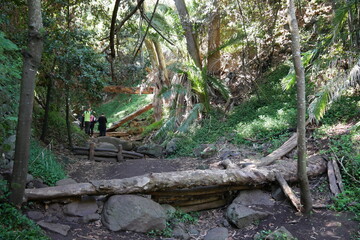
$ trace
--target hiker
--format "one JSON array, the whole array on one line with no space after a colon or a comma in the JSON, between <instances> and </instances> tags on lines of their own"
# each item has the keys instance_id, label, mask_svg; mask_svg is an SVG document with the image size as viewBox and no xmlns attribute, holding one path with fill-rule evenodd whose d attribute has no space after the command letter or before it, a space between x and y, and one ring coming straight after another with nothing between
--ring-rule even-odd
<instances>
[{"instance_id":1,"label":"hiker","mask_svg":"<svg viewBox=\"0 0 360 240\"><path fill-rule=\"evenodd\" d=\"M84 128L84 114L83 114L81 115L80 115L79 119L78 117L80 129L83 130Z\"/></svg>"},{"instance_id":2,"label":"hiker","mask_svg":"<svg viewBox=\"0 0 360 240\"><path fill-rule=\"evenodd\" d=\"M107 119L104 114L103 112L100 117L98 119L98 129L100 133L100 136L106 136L106 127Z\"/></svg>"},{"instance_id":3,"label":"hiker","mask_svg":"<svg viewBox=\"0 0 360 240\"><path fill-rule=\"evenodd\" d=\"M91 108L88 108L88 110L84 112L84 117L85 129L85 133L89 135L90 135L90 120L91 112Z\"/></svg>"},{"instance_id":4,"label":"hiker","mask_svg":"<svg viewBox=\"0 0 360 240\"><path fill-rule=\"evenodd\" d=\"M94 135L93 134L94 127L96 122L97 122L96 119L96 117L92 114L91 113L90 120L90 136Z\"/></svg>"}]
</instances>

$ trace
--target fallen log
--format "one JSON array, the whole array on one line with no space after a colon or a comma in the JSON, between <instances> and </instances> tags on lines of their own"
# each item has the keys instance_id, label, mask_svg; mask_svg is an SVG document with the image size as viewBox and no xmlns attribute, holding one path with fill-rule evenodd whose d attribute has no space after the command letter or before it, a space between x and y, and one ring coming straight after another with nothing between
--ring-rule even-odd
<instances>
[{"instance_id":1,"label":"fallen log","mask_svg":"<svg viewBox=\"0 0 360 240\"><path fill-rule=\"evenodd\" d=\"M39 200L59 198L75 196L90 195L122 194L145 193L178 189L188 189L201 186L229 186L238 185L257 186L275 181L275 174L281 172L284 177L287 181L297 181L297 169L296 161L290 162L286 161L280 166L275 166L249 169L207 170L181 171L174 172L152 173L129 178L108 180L96 180L85 183L70 184L68 185L35 189L25 189L25 196L26 200ZM326 161L320 156L308 160L309 164L307 172L310 177L318 175L322 173L326 170Z\"/></svg>"},{"instance_id":2,"label":"fallen log","mask_svg":"<svg viewBox=\"0 0 360 240\"><path fill-rule=\"evenodd\" d=\"M133 94L153 94L154 90L154 88L152 87L144 87L146 88L138 87L133 87L115 86L105 86L103 89L104 92L120 93Z\"/></svg>"},{"instance_id":3,"label":"fallen log","mask_svg":"<svg viewBox=\"0 0 360 240\"><path fill-rule=\"evenodd\" d=\"M302 212L303 209L299 199L298 199L281 174L277 173L276 174L276 178L280 186L284 193L289 199L295 208L300 212Z\"/></svg>"},{"instance_id":4,"label":"fallen log","mask_svg":"<svg viewBox=\"0 0 360 240\"><path fill-rule=\"evenodd\" d=\"M294 133L283 145L265 157L261 159L261 162L257 165L260 166L265 166L269 165L280 158L288 153L297 146L297 133Z\"/></svg>"},{"instance_id":5,"label":"fallen log","mask_svg":"<svg viewBox=\"0 0 360 240\"><path fill-rule=\"evenodd\" d=\"M117 122L113 123L114 124L105 131L110 132L111 132L116 130L118 127L131 120L135 118L141 114L149 110L153 107L152 103L151 103L140 109L135 112L134 112L127 116Z\"/></svg>"},{"instance_id":6,"label":"fallen log","mask_svg":"<svg viewBox=\"0 0 360 240\"><path fill-rule=\"evenodd\" d=\"M333 195L336 196L342 192L343 190L342 180L339 168L336 161L333 159L332 159L328 161L327 166L327 171L329 183L329 187Z\"/></svg>"}]
</instances>

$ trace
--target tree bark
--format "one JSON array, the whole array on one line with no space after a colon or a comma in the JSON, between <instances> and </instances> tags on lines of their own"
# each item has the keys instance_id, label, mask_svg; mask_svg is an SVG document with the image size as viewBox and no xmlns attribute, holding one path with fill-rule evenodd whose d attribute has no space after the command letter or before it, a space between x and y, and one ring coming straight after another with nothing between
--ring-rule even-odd
<instances>
[{"instance_id":1,"label":"tree bark","mask_svg":"<svg viewBox=\"0 0 360 240\"><path fill-rule=\"evenodd\" d=\"M29 32L29 36L28 49L24 53L24 58L23 71L21 83L20 102L17 128L14 164L12 177L10 187L11 194L10 196L10 200L15 206L20 206L23 201L25 187L28 168L28 162L30 155L30 146L31 128L33 105L36 73L41 61L41 57L43 49L43 38L41 32L43 25L42 21L41 2L40 0L28 0Z\"/></svg>"},{"instance_id":2,"label":"tree bark","mask_svg":"<svg viewBox=\"0 0 360 240\"><path fill-rule=\"evenodd\" d=\"M198 68L202 69L202 63L199 50L198 44L196 38L196 37L193 33L193 29L186 6L184 0L174 0L177 9L183 28L185 32L185 36L187 44L187 49L189 54Z\"/></svg>"},{"instance_id":3,"label":"tree bark","mask_svg":"<svg viewBox=\"0 0 360 240\"><path fill-rule=\"evenodd\" d=\"M296 168L296 164L286 161L281 165L268 167L264 167L260 169L252 168L254 169L202 170L169 172L161 173L152 173L139 176L121 179L105 180L97 180L86 183L80 183L61 186L33 189L26 189L26 196L27 200L39 200L88 195L121 194L144 193L150 193L158 191L163 191L181 189L189 189L197 187L206 186L256 186L275 181L277 173L281 173L286 181L293 182L297 180ZM316 156L309 161L309 165L308 176L316 176L326 171L326 161L320 156Z\"/></svg>"},{"instance_id":4,"label":"tree bark","mask_svg":"<svg viewBox=\"0 0 360 240\"><path fill-rule=\"evenodd\" d=\"M45 110L43 124L42 129L42 133L40 138L44 143L47 134L49 119L48 120L49 116L50 108L52 91L53 85L53 81L52 76L47 76L48 83L47 87L47 91L45 107L44 112Z\"/></svg>"},{"instance_id":5,"label":"tree bark","mask_svg":"<svg viewBox=\"0 0 360 240\"><path fill-rule=\"evenodd\" d=\"M304 68L301 60L300 41L300 37L295 11L294 0L288 0L288 18L292 39L292 45L293 61L295 69L297 82L297 109L298 115L297 115L298 151L298 176L300 185L301 197L301 202L303 205L305 214L310 214L312 207L312 201L310 191L309 184L306 172L306 125L305 121L306 113L305 90L305 77Z\"/></svg>"},{"instance_id":6,"label":"tree bark","mask_svg":"<svg viewBox=\"0 0 360 240\"><path fill-rule=\"evenodd\" d=\"M209 27L208 38L208 56L207 61L208 59L207 69L209 74L215 76L219 76L221 68L221 64L220 57L221 57L219 49L220 45L220 16L218 4L218 0L213 0L213 5L214 9L212 15Z\"/></svg>"}]
</instances>

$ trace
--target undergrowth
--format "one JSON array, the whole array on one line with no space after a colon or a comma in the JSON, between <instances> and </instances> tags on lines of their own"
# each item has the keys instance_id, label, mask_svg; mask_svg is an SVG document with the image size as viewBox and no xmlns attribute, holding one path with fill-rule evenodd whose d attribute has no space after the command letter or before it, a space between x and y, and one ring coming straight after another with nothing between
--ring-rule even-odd
<instances>
[{"instance_id":1,"label":"undergrowth","mask_svg":"<svg viewBox=\"0 0 360 240\"><path fill-rule=\"evenodd\" d=\"M164 230L152 230L148 232L148 235L154 237L158 236L169 237L169 238L173 236L173 230L175 226L179 223L188 224L194 224L198 222L199 217L199 213L197 212L192 212L186 213L179 209L178 208L175 212L171 213L166 223L166 226Z\"/></svg>"},{"instance_id":2,"label":"undergrowth","mask_svg":"<svg viewBox=\"0 0 360 240\"><path fill-rule=\"evenodd\" d=\"M180 138L177 151L174 156L187 156L192 155L193 149L201 144L214 143L220 138L224 138L228 141L237 144L247 144L251 145L255 143L267 143L271 146L265 150L264 154L268 153L280 146L289 136L296 126L296 98L293 91L286 92L281 89L279 78L280 79L288 73L288 66L283 65L264 77L261 87L257 90L258 94L253 96L247 101L236 107L229 116L225 116L219 111L213 109L208 113L207 117L202 120L200 126L190 130L188 133L176 136Z\"/></svg>"},{"instance_id":3,"label":"undergrowth","mask_svg":"<svg viewBox=\"0 0 360 240\"><path fill-rule=\"evenodd\" d=\"M49 239L37 224L36 224L21 213L20 211L10 204L6 202L6 198L8 195L7 182L3 180L0 180L0 240L19 240L17 239L25 240L49 240Z\"/></svg>"},{"instance_id":4,"label":"undergrowth","mask_svg":"<svg viewBox=\"0 0 360 240\"><path fill-rule=\"evenodd\" d=\"M37 141L33 140L31 141L30 152L29 167L29 171L33 176L41 179L47 184L51 186L55 185L58 180L65 179L66 175L62 165L58 162L55 156L47 147L42 147Z\"/></svg>"},{"instance_id":5,"label":"undergrowth","mask_svg":"<svg viewBox=\"0 0 360 240\"><path fill-rule=\"evenodd\" d=\"M146 94L140 95L118 94L114 99L97 107L94 107L94 109L99 116L103 112L107 118L108 126L106 127L110 127L111 123L117 122L124 117L132 113L148 104L152 101L152 95ZM137 118L147 118L152 115L152 110L144 113Z\"/></svg>"},{"instance_id":6,"label":"undergrowth","mask_svg":"<svg viewBox=\"0 0 360 240\"><path fill-rule=\"evenodd\" d=\"M328 144L326 148L322 150L322 153L335 160L336 160L340 167L344 185L344 191L334 199L334 203L330 208L337 211L350 211L354 213L356 221L360 221L360 204L359 200L360 192L360 130L356 125L349 130L341 132L334 132L333 130L344 125L360 121L360 96L346 96L335 102L323 118L323 125L316 131L315 136L317 139L327 140Z\"/></svg>"}]
</instances>

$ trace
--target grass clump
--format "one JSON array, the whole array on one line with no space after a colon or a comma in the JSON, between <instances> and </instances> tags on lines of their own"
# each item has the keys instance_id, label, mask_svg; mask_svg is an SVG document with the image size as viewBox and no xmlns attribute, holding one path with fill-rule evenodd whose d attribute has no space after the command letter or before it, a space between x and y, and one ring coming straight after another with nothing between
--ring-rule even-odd
<instances>
[{"instance_id":1,"label":"grass clump","mask_svg":"<svg viewBox=\"0 0 360 240\"><path fill-rule=\"evenodd\" d=\"M29 171L33 176L41 179L47 184L51 186L55 185L58 180L65 179L66 175L62 165L58 162L54 154L47 148L42 147L37 141L33 140L32 139L30 147L31 149L30 154L29 167Z\"/></svg>"}]
</instances>

